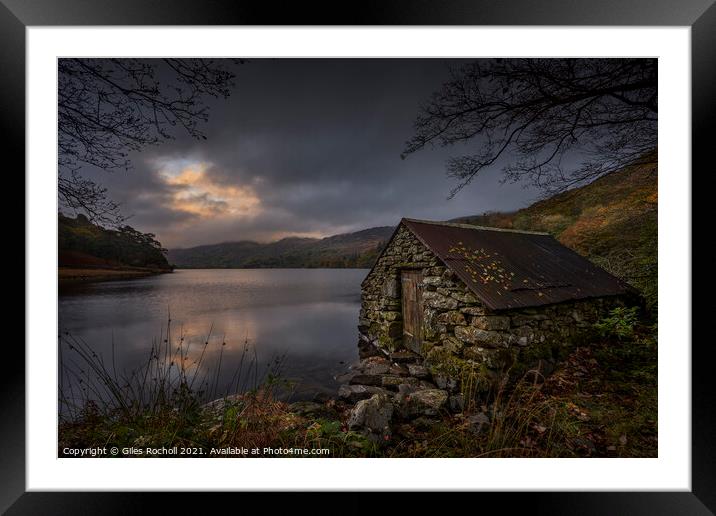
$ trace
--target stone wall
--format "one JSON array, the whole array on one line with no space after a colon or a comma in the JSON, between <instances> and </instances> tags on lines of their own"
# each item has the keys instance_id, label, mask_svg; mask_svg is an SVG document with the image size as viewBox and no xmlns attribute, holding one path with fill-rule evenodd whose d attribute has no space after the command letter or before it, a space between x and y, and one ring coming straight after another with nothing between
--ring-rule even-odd
<instances>
[{"instance_id":1,"label":"stone wall","mask_svg":"<svg viewBox=\"0 0 716 516\"><path fill-rule=\"evenodd\" d=\"M387 248L374 266L373 270L362 284L362 301L359 319L359 329L362 338L384 351L391 352L400 349L402 345L402 318L400 276L401 268L419 268L428 273L438 275L443 273L445 269L432 252L423 245L411 232L401 225Z\"/></svg>"},{"instance_id":2,"label":"stone wall","mask_svg":"<svg viewBox=\"0 0 716 516\"><path fill-rule=\"evenodd\" d=\"M363 284L362 301L359 324L362 345L370 344L388 355L402 349L402 322L400 280L401 268L422 269L423 276L420 288L423 301L423 342L420 354L437 385L454 392L467 389L477 391L489 389L508 370L515 377L537 366L547 373L570 348L588 333L594 323L615 306L623 304L619 298L603 298L575 301L533 308L493 311L484 306L459 278L450 270L405 227L401 227Z\"/></svg>"}]
</instances>

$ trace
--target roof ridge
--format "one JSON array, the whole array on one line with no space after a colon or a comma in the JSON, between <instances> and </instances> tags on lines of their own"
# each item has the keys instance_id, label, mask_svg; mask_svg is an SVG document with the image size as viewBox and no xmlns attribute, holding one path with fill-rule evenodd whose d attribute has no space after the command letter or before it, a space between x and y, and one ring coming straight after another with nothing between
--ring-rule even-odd
<instances>
[{"instance_id":1,"label":"roof ridge","mask_svg":"<svg viewBox=\"0 0 716 516\"><path fill-rule=\"evenodd\" d=\"M435 221L407 218L401 218L401 223L405 221L426 224L441 226L456 227L466 229L471 229L491 231L525 234L545 235L550 236L549 232L543 232L500 228L459 223L440 221Z\"/></svg>"}]
</instances>

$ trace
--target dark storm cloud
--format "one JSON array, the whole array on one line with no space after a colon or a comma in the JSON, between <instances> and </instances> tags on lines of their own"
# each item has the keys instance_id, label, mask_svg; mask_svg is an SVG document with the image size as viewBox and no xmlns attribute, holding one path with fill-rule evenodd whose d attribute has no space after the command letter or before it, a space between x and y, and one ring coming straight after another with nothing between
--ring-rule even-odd
<instances>
[{"instance_id":1,"label":"dark storm cloud","mask_svg":"<svg viewBox=\"0 0 716 516\"><path fill-rule=\"evenodd\" d=\"M177 132L177 138L132 156L135 169L126 173L87 172L108 187L108 192L133 216L129 223L141 230L154 232L166 246L174 247L243 239L270 240L290 235L323 236L378 225L393 225L403 216L444 219L492 210L511 210L525 205L536 197L536 192L515 185L500 186L498 169L480 178L450 201L446 198L454 183L444 175L445 158L461 153L462 149L429 149L400 160L404 143L412 134L412 125L420 105L448 77L448 67L458 65L460 61L416 59L254 60L237 67L237 86L230 99L211 101L209 121L204 127L208 140L197 141Z\"/></svg>"}]
</instances>

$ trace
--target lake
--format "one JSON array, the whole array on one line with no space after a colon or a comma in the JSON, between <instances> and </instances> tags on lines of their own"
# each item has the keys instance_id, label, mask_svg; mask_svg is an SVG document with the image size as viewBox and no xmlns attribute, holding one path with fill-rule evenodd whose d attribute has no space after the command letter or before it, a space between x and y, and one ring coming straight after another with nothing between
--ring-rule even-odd
<instances>
[{"instance_id":1,"label":"lake","mask_svg":"<svg viewBox=\"0 0 716 516\"><path fill-rule=\"evenodd\" d=\"M317 393L335 394L339 384L333 378L358 359L358 318L360 303L360 284L368 271L364 269L232 269L228 270L177 270L172 273L131 280L76 284L59 289L59 330L83 341L117 371L131 371L146 362L153 342L159 342L166 338L169 315L171 342L177 342L181 335L194 360L208 341L201 364L212 372L219 371L217 384L228 386L233 381L244 350L249 350L244 359L246 365L256 356L259 373L276 357L284 356L281 377L293 381L291 400L310 399Z\"/></svg>"}]
</instances>

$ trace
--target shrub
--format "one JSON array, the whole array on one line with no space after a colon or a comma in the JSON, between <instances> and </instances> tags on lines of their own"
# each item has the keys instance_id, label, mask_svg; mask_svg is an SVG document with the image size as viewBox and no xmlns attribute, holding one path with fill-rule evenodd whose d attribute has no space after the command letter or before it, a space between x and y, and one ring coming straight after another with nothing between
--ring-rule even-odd
<instances>
[{"instance_id":1,"label":"shrub","mask_svg":"<svg viewBox=\"0 0 716 516\"><path fill-rule=\"evenodd\" d=\"M618 307L611 310L608 316L594 324L595 329L604 337L614 337L620 340L633 337L635 327L638 321L638 307Z\"/></svg>"}]
</instances>

